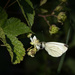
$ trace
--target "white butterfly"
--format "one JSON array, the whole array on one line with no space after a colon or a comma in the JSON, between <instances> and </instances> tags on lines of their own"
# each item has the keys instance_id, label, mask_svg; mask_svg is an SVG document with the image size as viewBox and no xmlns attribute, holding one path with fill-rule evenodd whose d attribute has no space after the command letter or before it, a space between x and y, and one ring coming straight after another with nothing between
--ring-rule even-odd
<instances>
[{"instance_id":1,"label":"white butterfly","mask_svg":"<svg viewBox=\"0 0 75 75\"><path fill-rule=\"evenodd\" d=\"M42 47L46 49L45 50L49 53L48 54L54 57L59 57L64 53L66 52L68 48L66 44L57 42L48 42L46 43L42 42Z\"/></svg>"}]
</instances>

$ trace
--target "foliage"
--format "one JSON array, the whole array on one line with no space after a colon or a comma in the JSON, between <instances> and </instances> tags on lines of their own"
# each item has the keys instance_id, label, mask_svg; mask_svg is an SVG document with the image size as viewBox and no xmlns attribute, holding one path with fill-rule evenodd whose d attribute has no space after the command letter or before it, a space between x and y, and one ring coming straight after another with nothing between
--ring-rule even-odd
<instances>
[{"instance_id":1,"label":"foliage","mask_svg":"<svg viewBox=\"0 0 75 75\"><path fill-rule=\"evenodd\" d=\"M21 1L17 0L18 3L25 18L27 22L30 27L32 26L34 22L34 18L35 12L33 8L33 6L30 0L26 0L22 1L22 0Z\"/></svg>"},{"instance_id":2,"label":"foliage","mask_svg":"<svg viewBox=\"0 0 75 75\"><path fill-rule=\"evenodd\" d=\"M53 70L57 69L57 72L60 73L64 60L66 54L65 53L62 57L58 58L55 59L49 56L42 50L43 52L42 56L40 55L41 53L39 52L38 52L40 48L38 47L41 46L42 41L46 42L54 41L58 41L63 42L69 45L69 49L73 48L75 45L75 16L74 12L70 12L70 10L68 6L67 7L68 1L68 0L36 0L37 1L31 0L6 0L8 1L4 3L6 4L0 6L0 42L1 40L0 46L6 47L9 54L10 55L12 64L16 64L21 63L21 60L22 62L25 56L26 58L26 54L32 57L36 58L36 61L38 57L39 58L45 61L45 62L42 63L46 65L42 65L40 69L40 70L44 72L44 73L41 72L40 74L38 73L40 75L44 74L45 73L43 68L47 68L46 72L50 74L53 74L52 71ZM69 68L72 69L72 70L75 75L74 69L72 64L75 64L72 62L75 62L74 60L70 58L71 59L67 59L66 63ZM52 64L51 63L48 67L47 62L51 61L54 62L56 61L58 63L56 60L60 60L59 65L53 68ZM38 39L33 37L32 39L31 35L32 36L35 35L39 38ZM16 10L16 14L13 14L8 11L15 12ZM29 59L26 59L31 62L29 57ZM30 37L31 42L29 40ZM0 2L0 3L2 2L3 4L3 1ZM50 65L51 67L51 68L49 67ZM36 56L33 55L35 55L36 53ZM72 34L73 32L73 36ZM43 49L42 47L41 49ZM49 60L47 60L48 58ZM39 53L39 56L38 54ZM33 64L33 61L32 62Z\"/></svg>"},{"instance_id":3,"label":"foliage","mask_svg":"<svg viewBox=\"0 0 75 75\"><path fill-rule=\"evenodd\" d=\"M3 15L1 15L0 16L1 17L2 16L2 17L1 19L0 17L1 24L0 29L0 38L1 40L7 48L7 50L8 50L11 57L11 60L13 64L21 63L19 62L23 60L23 56L25 56L25 48L24 50L23 45L17 38L17 36L23 34L31 32L30 28L27 26L25 26L27 25L19 20L20 19L15 18L11 17L13 18L6 19L7 17L7 15L5 11L3 10L0 12L5 15L4 16L5 17L3 20L3 16Z\"/></svg>"}]
</instances>

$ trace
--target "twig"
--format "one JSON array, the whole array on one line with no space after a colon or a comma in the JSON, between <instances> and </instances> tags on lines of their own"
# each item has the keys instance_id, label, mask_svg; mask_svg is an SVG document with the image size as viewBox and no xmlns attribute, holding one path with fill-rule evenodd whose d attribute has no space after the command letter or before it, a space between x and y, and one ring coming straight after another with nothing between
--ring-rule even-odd
<instances>
[{"instance_id":1,"label":"twig","mask_svg":"<svg viewBox=\"0 0 75 75\"><path fill-rule=\"evenodd\" d=\"M5 6L4 5L4 9L5 9L10 1L11 0L8 0Z\"/></svg>"},{"instance_id":2,"label":"twig","mask_svg":"<svg viewBox=\"0 0 75 75\"><path fill-rule=\"evenodd\" d=\"M17 2L18 1L15 1L11 3L7 8L11 6Z\"/></svg>"},{"instance_id":3,"label":"twig","mask_svg":"<svg viewBox=\"0 0 75 75\"><path fill-rule=\"evenodd\" d=\"M50 26L49 21L45 18L49 15L40 15L40 14L37 16L43 17L47 24Z\"/></svg>"},{"instance_id":4,"label":"twig","mask_svg":"<svg viewBox=\"0 0 75 75\"><path fill-rule=\"evenodd\" d=\"M38 14L38 16L43 17L47 24L50 26L50 24L48 20L45 18L51 16L58 17L56 15L50 14L46 15L42 15Z\"/></svg>"}]
</instances>

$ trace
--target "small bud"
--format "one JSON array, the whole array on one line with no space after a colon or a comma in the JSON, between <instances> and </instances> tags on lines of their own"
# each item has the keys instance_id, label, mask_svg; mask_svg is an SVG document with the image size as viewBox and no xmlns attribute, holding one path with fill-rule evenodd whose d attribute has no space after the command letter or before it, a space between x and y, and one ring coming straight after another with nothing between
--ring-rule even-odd
<instances>
[{"instance_id":1,"label":"small bud","mask_svg":"<svg viewBox=\"0 0 75 75\"><path fill-rule=\"evenodd\" d=\"M34 43L32 42L29 43L32 45L34 45Z\"/></svg>"},{"instance_id":2,"label":"small bud","mask_svg":"<svg viewBox=\"0 0 75 75\"><path fill-rule=\"evenodd\" d=\"M52 25L50 28L49 32L50 34L54 34L58 32L59 30L59 29L56 25Z\"/></svg>"},{"instance_id":3,"label":"small bud","mask_svg":"<svg viewBox=\"0 0 75 75\"><path fill-rule=\"evenodd\" d=\"M35 47L31 49L30 49L28 53L27 54L32 57L34 57L35 53L36 55L37 49Z\"/></svg>"},{"instance_id":4,"label":"small bud","mask_svg":"<svg viewBox=\"0 0 75 75\"><path fill-rule=\"evenodd\" d=\"M40 6L41 6L47 2L47 0L40 0Z\"/></svg>"},{"instance_id":5,"label":"small bud","mask_svg":"<svg viewBox=\"0 0 75 75\"><path fill-rule=\"evenodd\" d=\"M52 15L56 14L54 13L56 12L52 12Z\"/></svg>"},{"instance_id":6,"label":"small bud","mask_svg":"<svg viewBox=\"0 0 75 75\"><path fill-rule=\"evenodd\" d=\"M32 33L29 33L27 36L29 39L32 35Z\"/></svg>"},{"instance_id":7,"label":"small bud","mask_svg":"<svg viewBox=\"0 0 75 75\"><path fill-rule=\"evenodd\" d=\"M58 21L59 22L63 21L64 22L65 21L67 17L65 13L66 12L60 12L57 17Z\"/></svg>"},{"instance_id":8,"label":"small bud","mask_svg":"<svg viewBox=\"0 0 75 75\"><path fill-rule=\"evenodd\" d=\"M62 2L66 2L68 0L61 0Z\"/></svg>"},{"instance_id":9,"label":"small bud","mask_svg":"<svg viewBox=\"0 0 75 75\"><path fill-rule=\"evenodd\" d=\"M57 6L55 10L56 11L61 11L62 7L63 6Z\"/></svg>"},{"instance_id":10,"label":"small bud","mask_svg":"<svg viewBox=\"0 0 75 75\"><path fill-rule=\"evenodd\" d=\"M49 11L45 9L40 9L41 13L47 13Z\"/></svg>"}]
</instances>

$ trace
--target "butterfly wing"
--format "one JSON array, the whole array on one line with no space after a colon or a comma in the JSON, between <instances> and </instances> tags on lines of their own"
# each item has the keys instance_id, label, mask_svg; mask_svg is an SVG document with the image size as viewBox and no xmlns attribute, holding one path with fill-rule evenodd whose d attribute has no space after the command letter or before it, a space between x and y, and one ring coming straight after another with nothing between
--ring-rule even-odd
<instances>
[{"instance_id":1,"label":"butterfly wing","mask_svg":"<svg viewBox=\"0 0 75 75\"><path fill-rule=\"evenodd\" d=\"M66 47L64 43L54 42L48 42L46 43L45 44L45 49L48 53L50 55L54 57L59 57L60 56L67 51L68 48Z\"/></svg>"}]
</instances>

